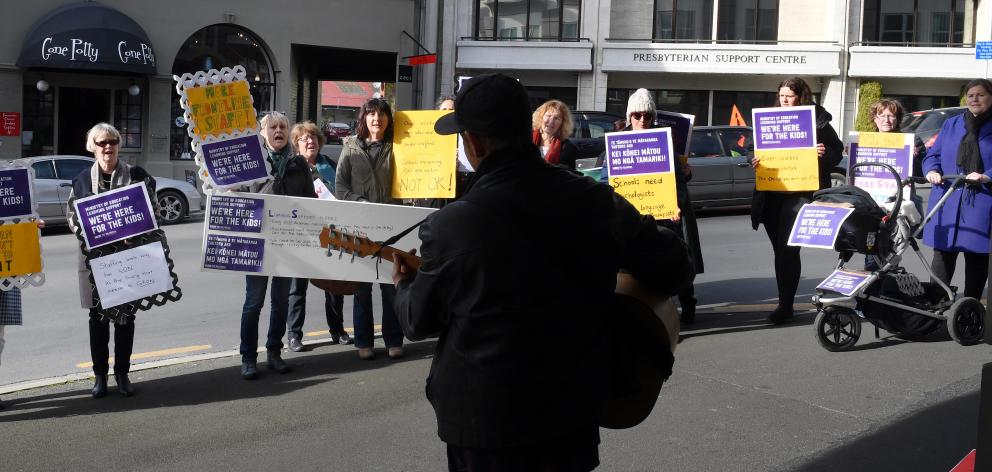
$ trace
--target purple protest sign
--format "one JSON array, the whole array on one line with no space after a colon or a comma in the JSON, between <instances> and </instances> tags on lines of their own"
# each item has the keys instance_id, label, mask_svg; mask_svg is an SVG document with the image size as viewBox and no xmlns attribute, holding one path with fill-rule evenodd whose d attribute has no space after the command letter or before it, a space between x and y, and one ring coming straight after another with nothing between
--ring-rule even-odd
<instances>
[{"instance_id":1,"label":"purple protest sign","mask_svg":"<svg viewBox=\"0 0 992 472\"><path fill-rule=\"evenodd\" d=\"M11 218L27 216L33 214L31 178L27 168L0 169L0 218Z\"/></svg>"},{"instance_id":2,"label":"purple protest sign","mask_svg":"<svg viewBox=\"0 0 992 472\"><path fill-rule=\"evenodd\" d=\"M872 274L861 272L845 271L837 269L820 283L816 288L822 290L835 292L845 296L850 296L862 287L862 286Z\"/></svg>"},{"instance_id":3,"label":"purple protest sign","mask_svg":"<svg viewBox=\"0 0 992 472\"><path fill-rule=\"evenodd\" d=\"M672 129L672 137L674 152L678 155L688 155L688 147L690 140L695 116L690 114L683 114L658 110L655 120L656 126L663 128L667 127Z\"/></svg>"},{"instance_id":4,"label":"purple protest sign","mask_svg":"<svg viewBox=\"0 0 992 472\"><path fill-rule=\"evenodd\" d=\"M752 119L754 124L755 150L810 148L816 146L814 111L814 106L802 106L800 107L760 108L752 110Z\"/></svg>"},{"instance_id":5,"label":"purple protest sign","mask_svg":"<svg viewBox=\"0 0 992 472\"><path fill-rule=\"evenodd\" d=\"M673 172L671 136L669 129L651 129L647 130L612 133L606 133L606 161L607 175L612 178L621 176Z\"/></svg>"},{"instance_id":6,"label":"purple protest sign","mask_svg":"<svg viewBox=\"0 0 992 472\"><path fill-rule=\"evenodd\" d=\"M74 205L87 250L158 229L157 224L144 183L136 183L124 187L88 197L75 200Z\"/></svg>"},{"instance_id":7,"label":"purple protest sign","mask_svg":"<svg viewBox=\"0 0 992 472\"><path fill-rule=\"evenodd\" d=\"M262 224L264 205L264 200L255 198L236 197L219 195L211 195L208 204L208 229L213 230L260 233L262 229Z\"/></svg>"},{"instance_id":8,"label":"purple protest sign","mask_svg":"<svg viewBox=\"0 0 992 472\"><path fill-rule=\"evenodd\" d=\"M242 137L211 143L205 143L201 145L201 150L208 173L217 187L232 187L269 177L265 164L265 156L257 134Z\"/></svg>"},{"instance_id":9,"label":"purple protest sign","mask_svg":"<svg viewBox=\"0 0 992 472\"><path fill-rule=\"evenodd\" d=\"M791 232L788 244L792 246L798 246L833 249L835 240L844 221L853 213L853 208L821 205L817 204L806 204L801 209L797 216Z\"/></svg>"},{"instance_id":10,"label":"purple protest sign","mask_svg":"<svg viewBox=\"0 0 992 472\"><path fill-rule=\"evenodd\" d=\"M912 168L912 160L913 148L908 145L898 149L871 147L861 147L856 141L849 144L850 154L849 164L852 168L851 175L858 177L894 180L891 172L886 168L879 166L872 166L853 168L855 164L887 164L893 167L899 175L900 179L907 179Z\"/></svg>"},{"instance_id":11,"label":"purple protest sign","mask_svg":"<svg viewBox=\"0 0 992 472\"><path fill-rule=\"evenodd\" d=\"M206 238L203 268L244 272L261 272L263 264L265 240L260 238L208 234Z\"/></svg>"}]
</instances>

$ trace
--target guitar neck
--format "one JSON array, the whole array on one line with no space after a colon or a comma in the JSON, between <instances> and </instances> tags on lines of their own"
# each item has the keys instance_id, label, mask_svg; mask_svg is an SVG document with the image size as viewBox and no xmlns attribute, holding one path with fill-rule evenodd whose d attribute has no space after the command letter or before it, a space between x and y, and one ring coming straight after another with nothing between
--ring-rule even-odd
<instances>
[{"instance_id":1,"label":"guitar neck","mask_svg":"<svg viewBox=\"0 0 992 472\"><path fill-rule=\"evenodd\" d=\"M380 254L384 260L393 261L393 254L399 255L400 258L406 265L415 270L420 268L421 262L421 258L417 256L394 248L390 246L385 246L381 248Z\"/></svg>"}]
</instances>

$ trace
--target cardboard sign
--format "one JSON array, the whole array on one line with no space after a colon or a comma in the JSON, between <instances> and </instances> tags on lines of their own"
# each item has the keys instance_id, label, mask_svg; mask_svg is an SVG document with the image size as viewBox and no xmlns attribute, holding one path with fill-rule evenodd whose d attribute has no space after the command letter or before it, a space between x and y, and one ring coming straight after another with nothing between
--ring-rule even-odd
<instances>
[{"instance_id":1,"label":"cardboard sign","mask_svg":"<svg viewBox=\"0 0 992 472\"><path fill-rule=\"evenodd\" d=\"M0 168L0 219L4 219L24 217L34 214L32 176L30 171L26 168Z\"/></svg>"},{"instance_id":2,"label":"cardboard sign","mask_svg":"<svg viewBox=\"0 0 992 472\"><path fill-rule=\"evenodd\" d=\"M269 171L266 165L267 161L260 136L253 134L236 138L204 143L200 145L200 152L208 174L217 188L232 188L241 186L249 182L267 179L269 175Z\"/></svg>"},{"instance_id":3,"label":"cardboard sign","mask_svg":"<svg viewBox=\"0 0 992 472\"><path fill-rule=\"evenodd\" d=\"M42 263L40 241L40 232L36 222L25 222L14 224L0 224L0 277L11 277L42 272Z\"/></svg>"},{"instance_id":4,"label":"cardboard sign","mask_svg":"<svg viewBox=\"0 0 992 472\"><path fill-rule=\"evenodd\" d=\"M193 133L197 135L202 139L210 135L231 134L236 131L257 128L257 120L252 98L247 80L235 80L230 82L206 85L192 88L186 90L190 120L190 124L193 128Z\"/></svg>"},{"instance_id":5,"label":"cardboard sign","mask_svg":"<svg viewBox=\"0 0 992 472\"><path fill-rule=\"evenodd\" d=\"M800 106L794 107L760 108L753 109L755 156L761 160L755 169L756 189L760 191L810 191L819 189L818 156L816 150L815 106Z\"/></svg>"},{"instance_id":6,"label":"cardboard sign","mask_svg":"<svg viewBox=\"0 0 992 472\"><path fill-rule=\"evenodd\" d=\"M822 290L835 292L845 296L850 296L861 289L871 275L871 273L858 271L851 271L836 269L815 288Z\"/></svg>"},{"instance_id":7,"label":"cardboard sign","mask_svg":"<svg viewBox=\"0 0 992 472\"><path fill-rule=\"evenodd\" d=\"M394 168L392 192L393 198L455 198L455 189L456 148L457 144L456 135L438 135L434 130L434 124L440 117L452 112L447 110L439 111L430 110L426 111L402 111L394 113L394 133L393 144Z\"/></svg>"},{"instance_id":8,"label":"cardboard sign","mask_svg":"<svg viewBox=\"0 0 992 472\"><path fill-rule=\"evenodd\" d=\"M604 165L610 184L619 194L623 196L643 214L651 215L659 219L670 219L678 215L678 207L674 169L671 132L669 128L605 133L606 157Z\"/></svg>"},{"instance_id":9,"label":"cardboard sign","mask_svg":"<svg viewBox=\"0 0 992 472\"><path fill-rule=\"evenodd\" d=\"M667 127L671 129L673 149L676 156L688 156L688 150L691 139L692 128L693 128L695 116L690 114L685 114L658 110L656 118L656 126L663 128Z\"/></svg>"},{"instance_id":10,"label":"cardboard sign","mask_svg":"<svg viewBox=\"0 0 992 472\"><path fill-rule=\"evenodd\" d=\"M229 192L224 197L245 200L261 200L261 231L218 230L204 224L202 269L206 271L217 271L274 276L312 278L391 283L391 261L383 259L378 265L374 258L359 258L320 247L319 234L328 224L347 232L362 234L374 241L382 241L424 219L435 209L347 201ZM393 246L405 250L419 248L420 243L417 232L413 230ZM212 207L219 201L212 197L208 202L207 215L217 214Z\"/></svg>"},{"instance_id":11,"label":"cardboard sign","mask_svg":"<svg viewBox=\"0 0 992 472\"><path fill-rule=\"evenodd\" d=\"M89 263L100 299L102 308L105 309L173 290L172 279L162 243L157 241L151 243L89 260Z\"/></svg>"},{"instance_id":12,"label":"cardboard sign","mask_svg":"<svg viewBox=\"0 0 992 472\"><path fill-rule=\"evenodd\" d=\"M875 163L888 164L896 170L901 181L912 176L914 145L914 135L910 133L865 133L851 132L849 146L849 164L848 175L853 177L854 185L865 190L880 204L885 203L889 197L895 195L900 184L888 169L880 166L874 166L853 168L855 164ZM908 186L902 189L904 199L910 199L910 190Z\"/></svg>"},{"instance_id":13,"label":"cardboard sign","mask_svg":"<svg viewBox=\"0 0 992 472\"><path fill-rule=\"evenodd\" d=\"M92 196L75 200L74 205L87 250L149 232L158 228L146 186L142 183L137 183Z\"/></svg>"},{"instance_id":14,"label":"cardboard sign","mask_svg":"<svg viewBox=\"0 0 992 472\"><path fill-rule=\"evenodd\" d=\"M264 200L258 198L236 197L232 196L212 194L208 197L210 201L208 217L208 228L212 230L257 233L261 232L264 207Z\"/></svg>"},{"instance_id":15,"label":"cardboard sign","mask_svg":"<svg viewBox=\"0 0 992 472\"><path fill-rule=\"evenodd\" d=\"M787 245L828 249L833 249L840 230L844 222L853 212L854 208L812 203L803 206L798 213Z\"/></svg>"}]
</instances>

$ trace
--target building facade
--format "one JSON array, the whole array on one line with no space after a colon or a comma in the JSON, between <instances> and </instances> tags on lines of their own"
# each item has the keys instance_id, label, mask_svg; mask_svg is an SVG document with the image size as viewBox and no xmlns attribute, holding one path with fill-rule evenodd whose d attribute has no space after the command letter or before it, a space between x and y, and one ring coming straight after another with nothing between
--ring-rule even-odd
<instances>
[{"instance_id":1,"label":"building facade","mask_svg":"<svg viewBox=\"0 0 992 472\"><path fill-rule=\"evenodd\" d=\"M498 70L517 77L528 87L533 99L559 98L577 109L625 113L628 94L641 86L654 92L659 109L695 114L697 124L728 124L735 105L750 124L750 108L773 105L777 84L786 77L801 76L811 85L817 101L833 114L833 126L844 135L853 127L860 85L868 81L880 82L884 96L899 98L909 111L958 105L961 88L969 79L988 76L987 62L975 60L975 42L992 40L992 2L983 0L454 0L444 5L444 20L455 29L453 45L445 44L441 67L441 90L451 90L456 77Z\"/></svg>"},{"instance_id":2,"label":"building facade","mask_svg":"<svg viewBox=\"0 0 992 472\"><path fill-rule=\"evenodd\" d=\"M371 2L286 0L277 3L235 0L196 1L104 0L97 2L38 0L30 2L0 1L0 33L0 115L8 125L0 133L0 160L48 154L85 154L85 132L98 121L111 122L123 133L121 157L130 163L145 166L152 174L188 180L195 172L173 78L181 73L240 65L246 68L256 109L260 114L272 110L284 112L293 120L319 120L319 81L330 80L390 83L398 109L418 108L425 95L427 104L434 99L435 72L432 65L403 70L404 58L422 52L417 42L432 48L437 39L436 22L424 22L428 15L438 16L436 3L414 0L376 0Z\"/></svg>"}]
</instances>

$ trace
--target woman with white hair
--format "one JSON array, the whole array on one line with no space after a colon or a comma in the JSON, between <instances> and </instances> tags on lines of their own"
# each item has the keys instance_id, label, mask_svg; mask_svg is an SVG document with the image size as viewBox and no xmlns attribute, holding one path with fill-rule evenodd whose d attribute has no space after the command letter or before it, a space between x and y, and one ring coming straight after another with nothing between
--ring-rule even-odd
<instances>
[{"instance_id":1,"label":"woman with white hair","mask_svg":"<svg viewBox=\"0 0 992 472\"><path fill-rule=\"evenodd\" d=\"M81 307L89 310L90 350L95 380L91 395L95 398L105 397L107 390L107 377L109 369L109 340L110 322L114 322L114 374L119 393L127 398L135 392L128 378L134 335L134 315L129 315L113 320L101 313L96 306L90 272L86 265L84 255L80 253L78 275ZM127 164L119 160L121 134L109 123L98 123L89 130L86 136L86 149L94 154L96 161L90 169L85 170L72 180L72 191L66 211L69 225L73 232L77 232L78 223L73 203L77 199L102 193L139 182L144 183L151 198L154 214L158 215L154 180L143 168Z\"/></svg>"}]
</instances>

